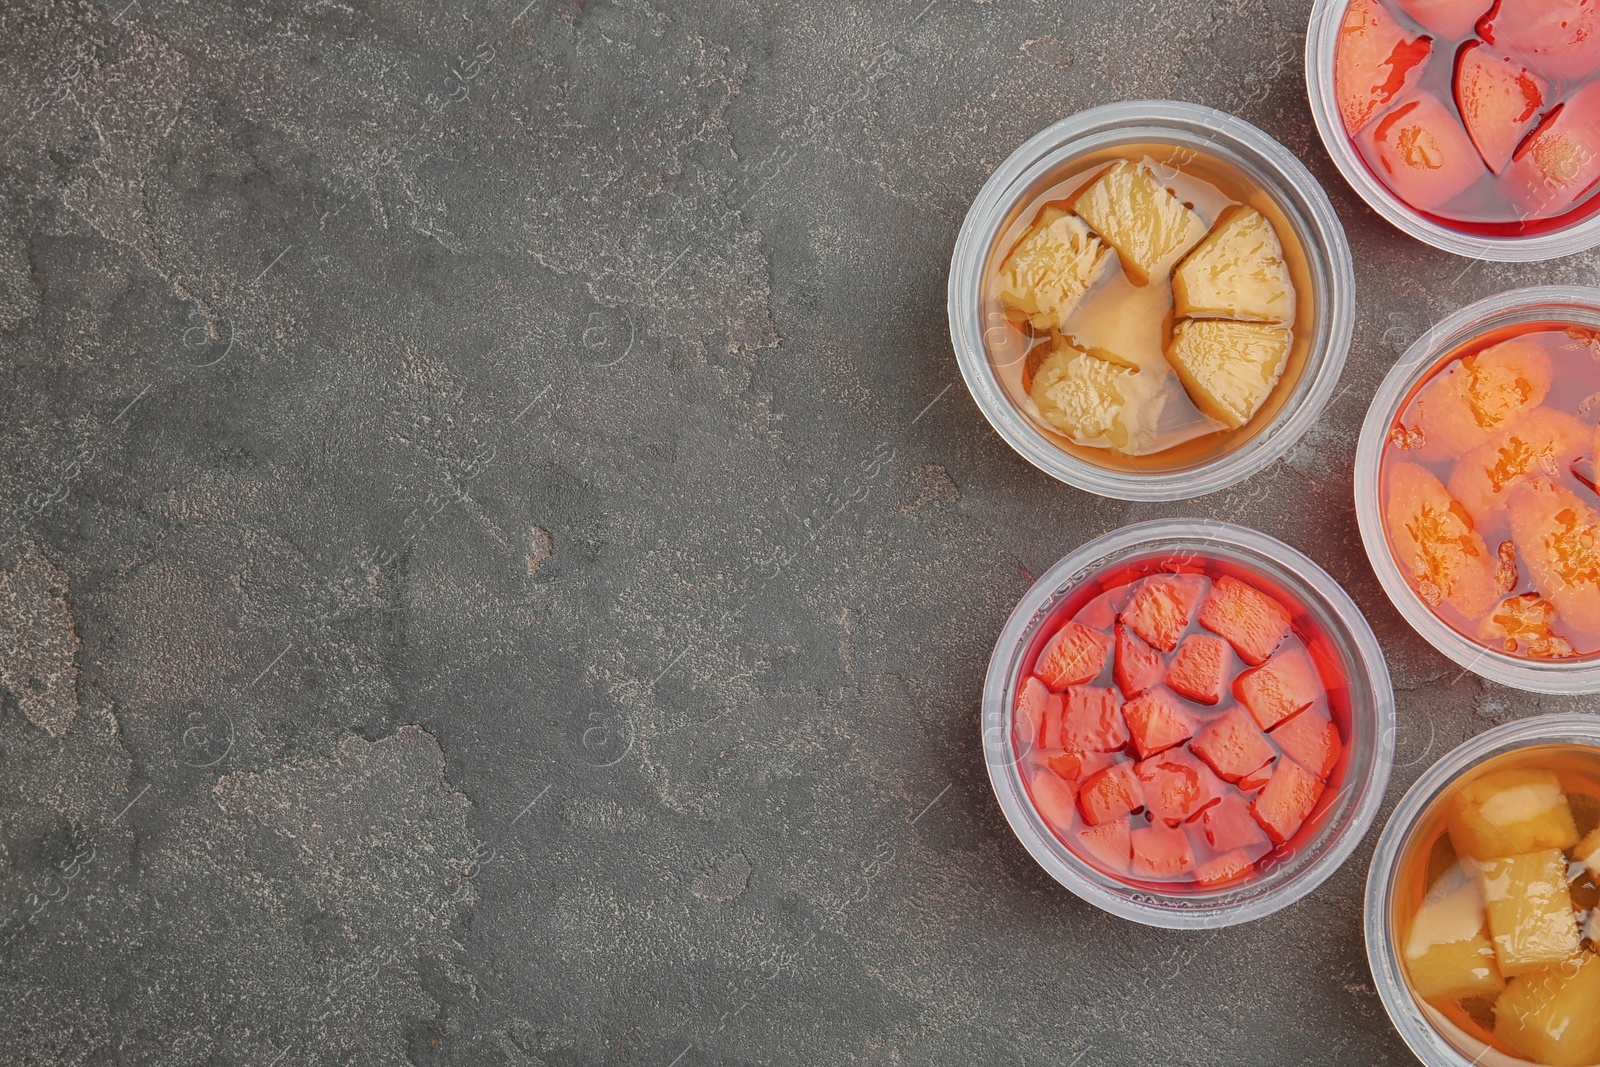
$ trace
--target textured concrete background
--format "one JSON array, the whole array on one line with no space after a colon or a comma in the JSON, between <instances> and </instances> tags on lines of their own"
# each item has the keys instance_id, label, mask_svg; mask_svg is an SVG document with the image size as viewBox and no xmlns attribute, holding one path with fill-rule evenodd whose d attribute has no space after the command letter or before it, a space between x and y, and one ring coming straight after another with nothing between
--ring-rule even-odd
<instances>
[{"instance_id":1,"label":"textured concrete background","mask_svg":"<svg viewBox=\"0 0 1600 1067\"><path fill-rule=\"evenodd\" d=\"M1317 557L1367 609L1391 657L1404 727L1390 803L1431 758L1495 721L1564 706L1464 679L1403 626L1367 570L1354 526L1348 469L1367 399L1398 351L1441 313L1512 284L1594 278L1595 255L1536 268L1467 263L1405 241L1356 201L1327 160L1308 117L1300 60L1308 0L897 0L869 5L579 0L17 3L0 15L0 457L0 871L0 1043L6 1063L151 1065L408 1064L1407 1064L1370 985L1358 923L1369 842L1322 890L1274 918L1203 937L1143 929L1099 914L1049 881L1016 844L994 803L980 759L977 695L993 635L1031 577L1084 539L1140 518L1188 513L1248 522ZM1320 426L1283 461L1236 490L1175 506L1124 506L1065 489L1025 465L988 429L958 381L943 318L944 270L964 209L988 173L1027 136L1069 112L1110 99L1187 98L1239 112L1291 146L1326 183L1352 234L1364 303L1343 389Z\"/></svg>"}]
</instances>

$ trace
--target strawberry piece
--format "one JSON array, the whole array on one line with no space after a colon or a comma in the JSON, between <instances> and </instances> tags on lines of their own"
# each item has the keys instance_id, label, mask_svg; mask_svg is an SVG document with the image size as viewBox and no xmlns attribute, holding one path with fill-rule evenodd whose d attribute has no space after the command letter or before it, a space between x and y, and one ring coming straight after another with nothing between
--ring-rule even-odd
<instances>
[{"instance_id":1,"label":"strawberry piece","mask_svg":"<svg viewBox=\"0 0 1600 1067\"><path fill-rule=\"evenodd\" d=\"M1393 192L1415 209L1435 213L1490 172L1452 108L1429 93L1416 93L1398 104L1362 134L1366 157Z\"/></svg>"},{"instance_id":2,"label":"strawberry piece","mask_svg":"<svg viewBox=\"0 0 1600 1067\"><path fill-rule=\"evenodd\" d=\"M1155 689L1127 702L1122 710L1137 753L1143 759L1172 747L1192 737L1197 726L1197 720L1165 689Z\"/></svg>"},{"instance_id":3,"label":"strawberry piece","mask_svg":"<svg viewBox=\"0 0 1600 1067\"><path fill-rule=\"evenodd\" d=\"M1499 174L1508 166L1519 143L1545 110L1551 93L1550 83L1509 58L1495 54L1475 39L1462 46L1457 55L1454 85L1456 103L1468 134L1492 173Z\"/></svg>"},{"instance_id":4,"label":"strawberry piece","mask_svg":"<svg viewBox=\"0 0 1600 1067\"><path fill-rule=\"evenodd\" d=\"M1323 792L1323 783L1290 759L1280 759L1269 781L1250 803L1250 813L1267 833L1274 845L1281 845L1293 837L1303 824Z\"/></svg>"},{"instance_id":5,"label":"strawberry piece","mask_svg":"<svg viewBox=\"0 0 1600 1067\"><path fill-rule=\"evenodd\" d=\"M1223 786L1208 768L1186 751L1176 750L1141 761L1134 768L1141 785L1144 802L1153 821L1163 822L1170 826L1177 826L1200 814L1203 808L1223 794Z\"/></svg>"},{"instance_id":6,"label":"strawberry piece","mask_svg":"<svg viewBox=\"0 0 1600 1067\"><path fill-rule=\"evenodd\" d=\"M1236 850L1215 857L1198 865L1195 870L1195 878L1199 883L1212 886L1222 885L1242 878L1253 873L1253 865L1249 857L1245 852Z\"/></svg>"},{"instance_id":7,"label":"strawberry piece","mask_svg":"<svg viewBox=\"0 0 1600 1067\"><path fill-rule=\"evenodd\" d=\"M1116 757L1110 753L1063 752L1048 758L1046 762L1050 769L1056 774L1067 781L1075 783L1087 776L1109 766L1115 761Z\"/></svg>"},{"instance_id":8,"label":"strawberry piece","mask_svg":"<svg viewBox=\"0 0 1600 1067\"><path fill-rule=\"evenodd\" d=\"M1492 10L1477 25L1479 36L1502 51L1523 58L1548 78L1569 81L1580 80L1600 70L1600 4L1592 0L1497 0Z\"/></svg>"},{"instance_id":9,"label":"strawberry piece","mask_svg":"<svg viewBox=\"0 0 1600 1067\"><path fill-rule=\"evenodd\" d=\"M1147 643L1164 652L1171 652L1176 646L1179 638L1188 627L1194 606L1205 592L1206 578L1196 575L1160 575L1146 578L1140 585L1122 614L1123 621Z\"/></svg>"},{"instance_id":10,"label":"strawberry piece","mask_svg":"<svg viewBox=\"0 0 1600 1067\"><path fill-rule=\"evenodd\" d=\"M1091 825L1098 825L1124 817L1140 810L1144 806L1141 784L1130 763L1117 763L1091 775L1081 782L1078 794L1078 805L1085 822Z\"/></svg>"},{"instance_id":11,"label":"strawberry piece","mask_svg":"<svg viewBox=\"0 0 1600 1067\"><path fill-rule=\"evenodd\" d=\"M1111 635L1069 621L1047 643L1041 651L1033 672L1052 688L1058 691L1092 681L1101 674L1112 645Z\"/></svg>"},{"instance_id":12,"label":"strawberry piece","mask_svg":"<svg viewBox=\"0 0 1600 1067\"><path fill-rule=\"evenodd\" d=\"M1262 729L1269 730L1280 722L1311 705L1323 694L1323 688L1314 666L1305 652L1299 649L1289 649L1257 668L1242 672L1234 682L1234 693Z\"/></svg>"},{"instance_id":13,"label":"strawberry piece","mask_svg":"<svg viewBox=\"0 0 1600 1067\"><path fill-rule=\"evenodd\" d=\"M1231 659L1227 643L1217 637L1195 633L1185 639L1170 663L1165 677L1166 683L1174 692L1203 704L1216 705L1221 699Z\"/></svg>"},{"instance_id":14,"label":"strawberry piece","mask_svg":"<svg viewBox=\"0 0 1600 1067\"><path fill-rule=\"evenodd\" d=\"M1121 818L1093 826L1086 827L1077 831L1076 837L1083 850L1106 867L1117 873L1126 874L1129 870L1131 849L1130 838L1130 824L1128 818Z\"/></svg>"},{"instance_id":15,"label":"strawberry piece","mask_svg":"<svg viewBox=\"0 0 1600 1067\"><path fill-rule=\"evenodd\" d=\"M1314 709L1308 709L1279 724L1269 734L1287 757L1325 782L1342 754L1342 744L1338 730L1334 723Z\"/></svg>"},{"instance_id":16,"label":"strawberry piece","mask_svg":"<svg viewBox=\"0 0 1600 1067\"><path fill-rule=\"evenodd\" d=\"M1426 36L1411 39L1399 22L1383 9L1378 0L1352 0L1344 16L1336 49L1334 84L1336 99L1347 131L1352 137L1361 130L1420 73L1432 50L1432 40Z\"/></svg>"},{"instance_id":17,"label":"strawberry piece","mask_svg":"<svg viewBox=\"0 0 1600 1067\"><path fill-rule=\"evenodd\" d=\"M1126 724L1120 710L1120 702L1115 689L1083 686L1072 686L1065 692L1062 725L1062 747L1072 752L1111 752L1123 748L1129 740Z\"/></svg>"},{"instance_id":18,"label":"strawberry piece","mask_svg":"<svg viewBox=\"0 0 1600 1067\"><path fill-rule=\"evenodd\" d=\"M1242 850L1252 857L1258 858L1270 850L1270 843L1265 833L1252 816L1245 798L1233 793L1227 793L1215 804L1205 810L1200 821L1204 838L1213 850L1220 852Z\"/></svg>"},{"instance_id":19,"label":"strawberry piece","mask_svg":"<svg viewBox=\"0 0 1600 1067\"><path fill-rule=\"evenodd\" d=\"M1057 726L1057 739L1059 743L1059 725L1061 713L1061 698L1035 677L1030 676L1025 680L1017 698L1015 715L1016 731L1019 737L1027 738L1029 745L1044 745L1043 732L1045 724L1053 709L1054 720Z\"/></svg>"},{"instance_id":20,"label":"strawberry piece","mask_svg":"<svg viewBox=\"0 0 1600 1067\"><path fill-rule=\"evenodd\" d=\"M1502 188L1513 197L1529 219L1556 217L1576 205L1600 183L1600 79L1584 87L1547 115L1517 149L1502 179Z\"/></svg>"},{"instance_id":21,"label":"strawberry piece","mask_svg":"<svg viewBox=\"0 0 1600 1067\"><path fill-rule=\"evenodd\" d=\"M1446 39L1461 39L1474 33L1475 25L1481 16L1492 6L1493 0L1398 0L1400 7L1427 30Z\"/></svg>"},{"instance_id":22,"label":"strawberry piece","mask_svg":"<svg viewBox=\"0 0 1600 1067\"><path fill-rule=\"evenodd\" d=\"M1118 622L1115 629L1114 681L1126 697L1134 697L1160 682L1163 672L1163 664L1160 654L1128 627Z\"/></svg>"},{"instance_id":23,"label":"strawberry piece","mask_svg":"<svg viewBox=\"0 0 1600 1067\"><path fill-rule=\"evenodd\" d=\"M1253 587L1230 577L1221 577L1215 584L1200 610L1199 619L1201 625L1226 639L1245 662L1251 665L1259 665L1269 657L1290 629L1290 616L1279 603Z\"/></svg>"},{"instance_id":24,"label":"strawberry piece","mask_svg":"<svg viewBox=\"0 0 1600 1067\"><path fill-rule=\"evenodd\" d=\"M1276 757L1276 752L1251 717L1235 706L1207 725L1190 745L1191 751L1205 761L1217 775L1229 782L1237 782L1266 766Z\"/></svg>"},{"instance_id":25,"label":"strawberry piece","mask_svg":"<svg viewBox=\"0 0 1600 1067\"><path fill-rule=\"evenodd\" d=\"M1135 876L1152 879L1171 879L1195 869L1195 858L1191 844L1182 830L1159 827L1144 827L1130 832L1131 868Z\"/></svg>"},{"instance_id":26,"label":"strawberry piece","mask_svg":"<svg viewBox=\"0 0 1600 1067\"><path fill-rule=\"evenodd\" d=\"M1042 773L1034 776L1030 783L1030 794L1036 809L1044 820L1059 832L1066 832L1073 824L1074 800L1071 786L1052 774Z\"/></svg>"}]
</instances>

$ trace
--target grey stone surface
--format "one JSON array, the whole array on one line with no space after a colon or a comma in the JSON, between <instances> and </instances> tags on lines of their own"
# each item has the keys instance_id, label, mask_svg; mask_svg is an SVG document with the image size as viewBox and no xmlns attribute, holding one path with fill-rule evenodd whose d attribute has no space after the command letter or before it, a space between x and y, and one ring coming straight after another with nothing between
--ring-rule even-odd
<instances>
[{"instance_id":1,"label":"grey stone surface","mask_svg":"<svg viewBox=\"0 0 1600 1067\"><path fill-rule=\"evenodd\" d=\"M1367 610L1391 657L1404 725L1390 803L1429 760L1490 723L1566 705L1462 678L1403 625L1367 570L1353 522L1349 467L1365 402L1398 351L1441 313L1513 284L1594 278L1595 255L1530 268L1466 263L1404 240L1359 203L1330 166L1308 118L1300 62L1308 0L1124 3L1119 0L896 0L868 5L600 0L278 0L244 4L27 0L0 13L0 512L0 923L0 1043L6 1063L151 1065L440 1064L1406 1064L1364 964L1359 903L1371 841L1317 894L1266 921L1200 937L1139 928L1097 913L1051 882L1020 849L997 810L980 760L976 702L993 635L1032 577L1085 538L1138 519L1187 513L1251 523L1320 559ZM1108 100L1165 95L1238 111L1289 145L1325 181L1357 248L1362 313L1343 389L1316 430L1281 462L1235 490L1171 507L1113 504L1061 487L1027 466L990 431L958 382L944 322L944 270L964 210L988 173L1022 140L1061 115Z\"/></svg>"}]
</instances>

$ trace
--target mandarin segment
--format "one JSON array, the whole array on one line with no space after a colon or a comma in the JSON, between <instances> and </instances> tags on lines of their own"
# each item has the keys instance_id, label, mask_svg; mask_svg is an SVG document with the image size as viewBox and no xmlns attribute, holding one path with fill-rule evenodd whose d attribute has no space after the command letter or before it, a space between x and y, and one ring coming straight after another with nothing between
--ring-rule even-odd
<instances>
[{"instance_id":1,"label":"mandarin segment","mask_svg":"<svg viewBox=\"0 0 1600 1067\"><path fill-rule=\"evenodd\" d=\"M1531 477L1559 478L1589 446L1594 430L1571 415L1545 407L1538 407L1500 429L1481 445L1463 455L1453 468L1448 485L1450 495L1460 502L1480 529L1493 521L1504 508L1507 492Z\"/></svg>"},{"instance_id":2,"label":"mandarin segment","mask_svg":"<svg viewBox=\"0 0 1600 1067\"><path fill-rule=\"evenodd\" d=\"M1536 589L1552 604L1563 623L1592 639L1600 635L1600 515L1568 488L1537 478L1514 487L1507 496L1507 508L1517 552L1532 575Z\"/></svg>"},{"instance_id":3,"label":"mandarin segment","mask_svg":"<svg viewBox=\"0 0 1600 1067\"><path fill-rule=\"evenodd\" d=\"M1573 657L1576 652L1570 641L1555 631L1556 615L1554 605L1534 592L1505 597L1478 625L1477 635L1480 640L1507 653L1518 654L1538 659L1556 659Z\"/></svg>"},{"instance_id":4,"label":"mandarin segment","mask_svg":"<svg viewBox=\"0 0 1600 1067\"><path fill-rule=\"evenodd\" d=\"M1495 575L1496 561L1492 559L1467 510L1453 498L1435 475L1415 463L1396 463L1387 473L1385 520L1395 561L1418 596L1433 609L1447 603L1470 619L1480 618L1497 600L1499 594Z\"/></svg>"},{"instance_id":5,"label":"mandarin segment","mask_svg":"<svg viewBox=\"0 0 1600 1067\"><path fill-rule=\"evenodd\" d=\"M1499 429L1543 402L1550 389L1552 370L1549 357L1537 342L1513 338L1457 360L1420 390L1414 402L1417 430L1424 437L1423 454L1427 459L1451 459L1484 443Z\"/></svg>"}]
</instances>

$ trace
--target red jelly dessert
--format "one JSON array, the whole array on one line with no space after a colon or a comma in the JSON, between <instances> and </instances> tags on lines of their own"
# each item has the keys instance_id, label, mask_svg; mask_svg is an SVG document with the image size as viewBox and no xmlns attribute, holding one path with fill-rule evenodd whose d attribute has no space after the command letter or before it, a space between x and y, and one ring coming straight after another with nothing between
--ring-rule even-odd
<instances>
[{"instance_id":1,"label":"red jelly dessert","mask_svg":"<svg viewBox=\"0 0 1600 1067\"><path fill-rule=\"evenodd\" d=\"M1445 354L1402 401L1383 448L1379 476L1379 500L1390 552L1406 582L1441 621L1481 647L1518 658L1563 659L1600 654L1600 493L1596 493L1597 417L1600 398L1600 331L1560 322L1532 322L1489 332ZM1256 696L1244 702L1269 717L1285 718L1294 711ZM1304 727L1295 728L1293 744L1305 744Z\"/></svg>"},{"instance_id":2,"label":"red jelly dessert","mask_svg":"<svg viewBox=\"0 0 1600 1067\"><path fill-rule=\"evenodd\" d=\"M1264 860L1307 840L1318 826L1319 803L1341 773L1350 719L1347 691L1332 644L1307 611L1277 585L1237 564L1186 557L1126 564L1089 582L1060 607L1025 658L1013 722L1013 740L1034 807L1068 848L1096 869L1130 884L1159 884L1163 892L1228 888L1255 876Z\"/></svg>"},{"instance_id":3,"label":"red jelly dessert","mask_svg":"<svg viewBox=\"0 0 1600 1067\"><path fill-rule=\"evenodd\" d=\"M1600 211L1600 0L1352 0L1344 12L1335 53L1334 90L1345 131L1370 172L1403 202L1434 222L1481 236L1523 236L1564 228Z\"/></svg>"}]
</instances>

